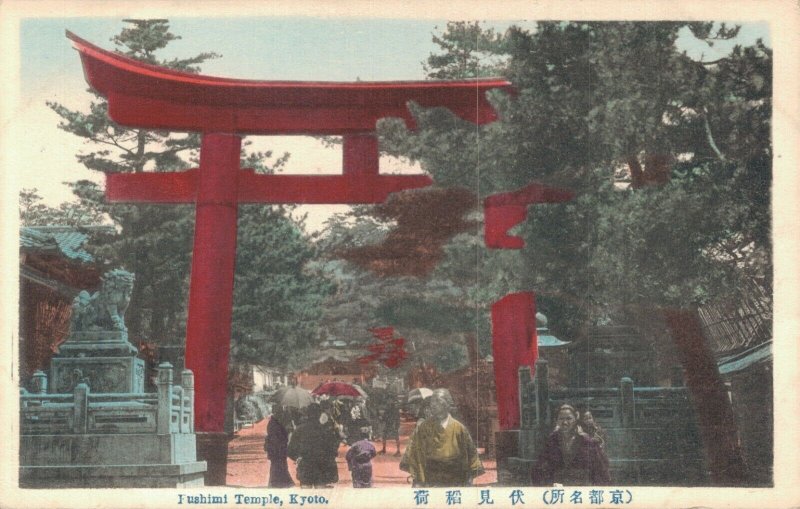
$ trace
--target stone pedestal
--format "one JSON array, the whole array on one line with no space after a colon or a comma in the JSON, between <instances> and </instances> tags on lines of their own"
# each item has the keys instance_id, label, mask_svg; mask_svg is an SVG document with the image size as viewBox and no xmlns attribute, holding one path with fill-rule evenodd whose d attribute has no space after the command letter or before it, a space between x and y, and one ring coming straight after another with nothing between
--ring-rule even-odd
<instances>
[{"instance_id":1,"label":"stone pedestal","mask_svg":"<svg viewBox=\"0 0 800 509\"><path fill-rule=\"evenodd\" d=\"M20 486L27 488L109 488L180 487L203 486L206 463L196 459L197 451L194 429L194 379L190 370L181 372L181 385L174 385L172 366L164 362L158 369L158 393L93 393L86 381L79 381L70 394L46 393L40 389L47 386L45 373L37 374L37 393L29 393L23 389L21 396ZM74 361L94 361L94 357L75 357ZM225 467L223 462L222 477L224 485ZM227 445L225 441L225 453L221 457L226 459Z\"/></svg>"},{"instance_id":2,"label":"stone pedestal","mask_svg":"<svg viewBox=\"0 0 800 509\"><path fill-rule=\"evenodd\" d=\"M227 463L228 445L232 437L230 434L222 432L213 433L209 432L198 432L196 435L197 458L207 464L207 471L204 483L208 486L222 486L226 485L227 473Z\"/></svg>"},{"instance_id":3,"label":"stone pedestal","mask_svg":"<svg viewBox=\"0 0 800 509\"><path fill-rule=\"evenodd\" d=\"M98 488L175 487L204 486L205 462L195 460L195 438L193 434L72 434L50 435L22 435L20 446L20 488L48 488L87 487Z\"/></svg>"},{"instance_id":4,"label":"stone pedestal","mask_svg":"<svg viewBox=\"0 0 800 509\"><path fill-rule=\"evenodd\" d=\"M35 488L46 489L69 488L165 488L203 487L203 476L206 466L204 461L184 464L168 465L61 466L40 466L34 467L20 466L20 488Z\"/></svg>"},{"instance_id":5,"label":"stone pedestal","mask_svg":"<svg viewBox=\"0 0 800 509\"><path fill-rule=\"evenodd\" d=\"M94 393L144 393L145 362L136 356L138 351L128 340L127 333L122 331L81 331L70 335L67 341L59 347L59 351L51 361L50 393L69 393L81 381L87 383Z\"/></svg>"},{"instance_id":6,"label":"stone pedestal","mask_svg":"<svg viewBox=\"0 0 800 509\"><path fill-rule=\"evenodd\" d=\"M519 430L502 430L495 433L496 455L498 463L502 460L506 459L510 457L515 457L519 456Z\"/></svg>"},{"instance_id":7,"label":"stone pedestal","mask_svg":"<svg viewBox=\"0 0 800 509\"><path fill-rule=\"evenodd\" d=\"M495 453L498 476L498 484L512 486L520 484L515 484L516 477L509 471L510 465L509 461L519 456L519 430L501 430L495 432Z\"/></svg>"}]
</instances>

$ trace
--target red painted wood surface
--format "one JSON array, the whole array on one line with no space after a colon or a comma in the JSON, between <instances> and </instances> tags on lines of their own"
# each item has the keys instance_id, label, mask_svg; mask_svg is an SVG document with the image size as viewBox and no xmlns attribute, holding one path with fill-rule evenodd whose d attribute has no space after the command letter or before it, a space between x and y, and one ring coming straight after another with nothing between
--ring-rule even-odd
<instances>
[{"instance_id":1,"label":"red painted wood surface","mask_svg":"<svg viewBox=\"0 0 800 509\"><path fill-rule=\"evenodd\" d=\"M433 181L427 175L374 175L358 173L339 175L293 175L289 174L263 175L255 174L252 170L244 169L237 173L237 203L306 204L348 204L381 203L393 192L430 186ZM198 170L194 169L182 172L106 174L106 198L112 202L188 203L195 201L197 193Z\"/></svg>"},{"instance_id":2,"label":"red painted wood surface","mask_svg":"<svg viewBox=\"0 0 800 509\"><path fill-rule=\"evenodd\" d=\"M491 195L484 200L484 236L486 246L490 248L503 249L521 249L525 244L521 237L508 234L508 230L525 220L528 212L528 205L539 203L556 203L568 201L574 197L574 193L570 190L549 187L536 183L532 183L516 191Z\"/></svg>"},{"instance_id":3,"label":"red painted wood surface","mask_svg":"<svg viewBox=\"0 0 800 509\"><path fill-rule=\"evenodd\" d=\"M197 431L216 432L224 431L225 406L227 391L228 359L229 355L238 213L237 196L241 138L235 135L205 134L202 141L200 166L198 178L195 231L190 285L185 358L185 366L195 373L195 423Z\"/></svg>"},{"instance_id":4,"label":"red painted wood surface","mask_svg":"<svg viewBox=\"0 0 800 509\"><path fill-rule=\"evenodd\" d=\"M518 367L529 366L533 369L538 355L538 344L536 322L535 296L533 292L521 292L507 295L492 305L491 309L493 360L499 423L501 430L519 429L520 422Z\"/></svg>"},{"instance_id":5,"label":"red painted wood surface","mask_svg":"<svg viewBox=\"0 0 800 509\"><path fill-rule=\"evenodd\" d=\"M512 87L508 81L496 78L455 81L334 82L257 81L214 77L181 72L143 63L103 49L67 31L67 36L80 53L87 81L97 91L108 98L110 118L124 126L182 131L197 131L271 135L278 134L322 134L339 135L374 131L376 120L386 117L401 117L409 128L414 128L414 122L406 103L411 100L424 107L445 107L465 120L480 124L491 122L497 118L484 93L491 89L502 89L512 94Z\"/></svg>"},{"instance_id":6,"label":"red painted wood surface","mask_svg":"<svg viewBox=\"0 0 800 509\"><path fill-rule=\"evenodd\" d=\"M368 134L347 135L343 137L343 174L376 175L379 173L379 146L377 136L373 133L366 133Z\"/></svg>"}]
</instances>

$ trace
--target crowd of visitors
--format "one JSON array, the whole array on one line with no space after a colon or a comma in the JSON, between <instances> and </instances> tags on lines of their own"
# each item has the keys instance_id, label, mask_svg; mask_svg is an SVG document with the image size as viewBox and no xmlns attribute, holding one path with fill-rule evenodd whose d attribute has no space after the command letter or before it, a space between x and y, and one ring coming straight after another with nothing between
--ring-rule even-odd
<instances>
[{"instance_id":1,"label":"crowd of visitors","mask_svg":"<svg viewBox=\"0 0 800 509\"><path fill-rule=\"evenodd\" d=\"M354 488L372 488L372 460L379 454L386 454L386 441L394 439L396 446L394 456L402 456L398 467L409 474L409 479L415 487L447 487L468 486L484 471L477 449L467 428L452 415L456 406L448 389L435 389L430 396L406 406L406 410L418 420L405 451L401 453L399 436L401 404L396 394L378 404L368 405L366 398L319 398L301 409L275 405L268 424L264 448L270 461L269 486L277 488L294 486L288 467L288 458L296 462L297 480L301 487L323 488L335 485L339 479L336 460L340 444L349 446L345 457ZM554 429L545 441L531 474L531 484L537 486L569 485L574 486L607 485L610 481L606 432L594 420L591 410L577 411L572 405L562 405L558 410ZM373 442L383 444L379 452Z\"/></svg>"}]
</instances>

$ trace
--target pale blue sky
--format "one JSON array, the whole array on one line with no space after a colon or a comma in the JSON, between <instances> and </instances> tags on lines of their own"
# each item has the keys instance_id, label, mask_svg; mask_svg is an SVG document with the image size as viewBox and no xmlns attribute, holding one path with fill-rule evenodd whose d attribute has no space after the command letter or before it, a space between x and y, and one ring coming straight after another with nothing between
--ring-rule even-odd
<instances>
[{"instance_id":1,"label":"pale blue sky","mask_svg":"<svg viewBox=\"0 0 800 509\"><path fill-rule=\"evenodd\" d=\"M212 51L222 54L222 58L203 64L204 73L253 79L326 80L343 81L359 78L363 80L423 79L421 63L434 48L430 38L436 26L444 26L447 21L347 18L337 19L283 17L279 18L170 18L171 31L183 38L172 43L162 52L165 57L185 57L204 51ZM123 25L118 18L77 18L63 19L52 18L22 20L21 43L24 82L68 66L77 67L79 63L63 31L68 29L86 39L107 49L114 48L109 39L118 33Z\"/></svg>"},{"instance_id":2,"label":"pale blue sky","mask_svg":"<svg viewBox=\"0 0 800 509\"><path fill-rule=\"evenodd\" d=\"M205 74L253 79L346 81L358 79L373 80L423 79L422 62L437 48L432 42L432 35L445 26L447 20L430 20L343 18L273 17L269 18L170 18L171 31L183 38L172 43L161 53L167 58L191 56L203 51L215 51L223 57L208 61L202 67ZM65 28L104 48L113 49L110 38L118 33L123 25L119 18L36 18L22 20L20 32L23 93L36 90L36 83L48 80L49 76L67 74L80 78L79 60L64 34ZM712 48L690 37L684 37L679 44L693 55L705 54L709 59L728 52L733 43L720 41ZM736 42L748 44L760 36L768 43L768 28L765 23L744 25ZM514 23L531 26L530 21L511 20L507 22L492 22L492 26L502 29Z\"/></svg>"}]
</instances>

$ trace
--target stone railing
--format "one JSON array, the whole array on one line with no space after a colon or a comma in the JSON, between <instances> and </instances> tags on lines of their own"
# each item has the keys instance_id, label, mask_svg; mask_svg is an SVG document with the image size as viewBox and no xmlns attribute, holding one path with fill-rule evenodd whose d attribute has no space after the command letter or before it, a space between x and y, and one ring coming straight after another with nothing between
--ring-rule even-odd
<instances>
[{"instance_id":1,"label":"stone railing","mask_svg":"<svg viewBox=\"0 0 800 509\"><path fill-rule=\"evenodd\" d=\"M633 484L671 485L683 482L686 477L697 486L705 482L702 461L702 447L693 410L686 387L635 387L633 380L627 377L621 378L618 387L602 388L574 388L551 390L548 383L548 362L539 359L533 378L529 367L519 369L520 408L521 422L520 428L519 453L521 458L532 461L537 457L546 437L554 430L556 413L562 404L584 407L591 411L595 420L607 433L606 449L611 463L612 479Z\"/></svg>"},{"instance_id":2,"label":"stone railing","mask_svg":"<svg viewBox=\"0 0 800 509\"><path fill-rule=\"evenodd\" d=\"M31 393L22 388L20 398L21 407L20 414L22 435L51 434L125 433L151 433L162 434L194 432L194 376L190 370L182 371L181 385L173 385L173 366L163 362L158 368L157 393L92 393L87 383L78 383L70 394L47 394L47 375L40 371L34 374L34 385L36 392Z\"/></svg>"}]
</instances>

